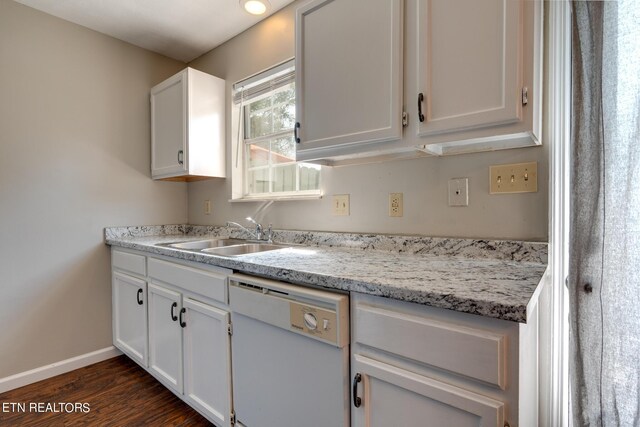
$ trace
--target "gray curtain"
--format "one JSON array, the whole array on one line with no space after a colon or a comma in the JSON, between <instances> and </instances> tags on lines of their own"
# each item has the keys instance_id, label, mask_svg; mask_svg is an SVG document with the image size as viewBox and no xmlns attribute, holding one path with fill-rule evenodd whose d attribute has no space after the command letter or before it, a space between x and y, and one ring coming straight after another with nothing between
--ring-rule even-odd
<instances>
[{"instance_id":1,"label":"gray curtain","mask_svg":"<svg viewBox=\"0 0 640 427\"><path fill-rule=\"evenodd\" d=\"M569 291L570 317L570 367L573 426L640 426L640 4L640 0L620 0L616 1L573 1L572 67L573 71L571 230Z\"/></svg>"}]
</instances>

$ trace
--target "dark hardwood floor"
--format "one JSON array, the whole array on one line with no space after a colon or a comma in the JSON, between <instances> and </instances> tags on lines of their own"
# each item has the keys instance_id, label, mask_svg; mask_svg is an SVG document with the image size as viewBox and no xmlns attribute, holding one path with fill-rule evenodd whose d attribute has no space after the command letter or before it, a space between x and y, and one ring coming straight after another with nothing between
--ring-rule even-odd
<instances>
[{"instance_id":1,"label":"dark hardwood floor","mask_svg":"<svg viewBox=\"0 0 640 427\"><path fill-rule=\"evenodd\" d=\"M212 426L208 421L184 403L136 364L125 356L121 356L10 391L0 395L0 426L7 426L199 426ZM64 412L64 403L87 403L90 410L86 413L82 411ZM24 404L24 413L16 404ZM66 405L66 409L72 410L72 406ZM47 408L47 403L53 406ZM37 412L41 410L49 412Z\"/></svg>"}]
</instances>

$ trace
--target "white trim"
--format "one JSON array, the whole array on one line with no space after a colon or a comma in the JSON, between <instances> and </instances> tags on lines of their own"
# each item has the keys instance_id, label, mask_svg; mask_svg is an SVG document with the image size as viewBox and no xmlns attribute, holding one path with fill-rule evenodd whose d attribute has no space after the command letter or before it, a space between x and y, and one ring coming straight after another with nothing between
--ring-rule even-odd
<instances>
[{"instance_id":1,"label":"white trim","mask_svg":"<svg viewBox=\"0 0 640 427\"><path fill-rule=\"evenodd\" d=\"M317 194L303 194L295 195L273 196L247 197L234 199L230 199L227 201L233 203L240 202L254 202L277 201L291 201L314 200L318 200L323 198L322 192Z\"/></svg>"},{"instance_id":2,"label":"white trim","mask_svg":"<svg viewBox=\"0 0 640 427\"><path fill-rule=\"evenodd\" d=\"M74 357L10 376L0 379L0 394L24 386L43 380L81 368L87 366L121 355L122 353L113 346L110 346L99 350Z\"/></svg>"},{"instance_id":3,"label":"white trim","mask_svg":"<svg viewBox=\"0 0 640 427\"><path fill-rule=\"evenodd\" d=\"M571 7L567 0L549 2L549 125L550 161L549 229L550 241L549 266L551 273L551 319L551 363L550 370L541 380L549 382L549 395L540 397L548 407L548 418L542 420L544 425L555 427L570 427L568 360L569 327L568 320L568 299L565 281L568 273L570 169L571 83Z\"/></svg>"},{"instance_id":4,"label":"white trim","mask_svg":"<svg viewBox=\"0 0 640 427\"><path fill-rule=\"evenodd\" d=\"M247 88L254 86L262 80L267 80L276 76L291 68L295 68L295 58L292 57L284 61L275 65L262 70L233 84L233 90L235 91L242 87Z\"/></svg>"}]
</instances>

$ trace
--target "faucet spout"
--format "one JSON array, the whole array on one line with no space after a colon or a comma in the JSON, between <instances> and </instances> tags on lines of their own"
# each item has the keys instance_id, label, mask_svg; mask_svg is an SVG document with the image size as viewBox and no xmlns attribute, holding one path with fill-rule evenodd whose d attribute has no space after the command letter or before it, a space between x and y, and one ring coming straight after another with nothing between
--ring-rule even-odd
<instances>
[{"instance_id":1,"label":"faucet spout","mask_svg":"<svg viewBox=\"0 0 640 427\"><path fill-rule=\"evenodd\" d=\"M250 237L255 239L260 241L260 237L259 237L253 232L242 225L236 222L231 221L227 221L226 225L228 226L226 227L235 226L241 229L250 235Z\"/></svg>"}]
</instances>

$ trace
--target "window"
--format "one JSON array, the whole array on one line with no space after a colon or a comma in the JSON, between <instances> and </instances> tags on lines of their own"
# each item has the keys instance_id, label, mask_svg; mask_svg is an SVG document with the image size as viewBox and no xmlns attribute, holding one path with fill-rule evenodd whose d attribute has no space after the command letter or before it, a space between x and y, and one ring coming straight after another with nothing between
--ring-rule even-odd
<instances>
[{"instance_id":1,"label":"window","mask_svg":"<svg viewBox=\"0 0 640 427\"><path fill-rule=\"evenodd\" d=\"M234 85L234 103L237 107L238 115L238 138L235 156L236 167L242 167L242 174L233 177L241 177L243 182L242 198L255 197L259 198L270 197L320 194L320 178L321 166L296 162L296 144L294 138L295 112L295 73L292 60Z\"/></svg>"}]
</instances>

